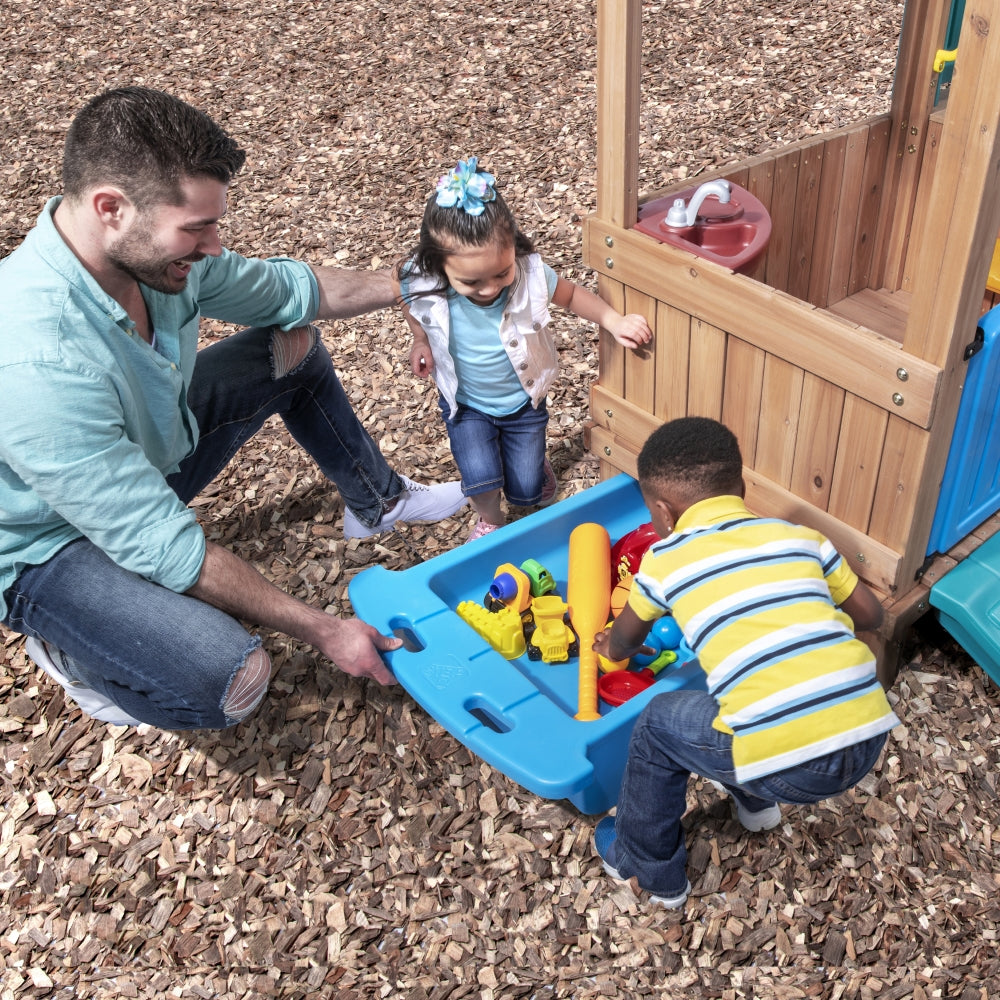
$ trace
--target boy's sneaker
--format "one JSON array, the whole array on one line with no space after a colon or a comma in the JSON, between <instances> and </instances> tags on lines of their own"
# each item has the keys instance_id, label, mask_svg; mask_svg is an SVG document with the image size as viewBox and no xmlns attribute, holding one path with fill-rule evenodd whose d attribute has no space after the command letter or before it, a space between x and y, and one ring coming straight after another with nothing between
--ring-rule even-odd
<instances>
[{"instance_id":1,"label":"boy's sneaker","mask_svg":"<svg viewBox=\"0 0 1000 1000\"><path fill-rule=\"evenodd\" d=\"M390 530L397 521L410 522L432 522L442 520L457 512L467 501L459 481L429 486L416 483L406 477L401 476L405 488L398 498L393 508L385 513L377 526L370 528L362 523L350 509L345 506L344 519L344 536L348 539L369 537Z\"/></svg>"},{"instance_id":2,"label":"boy's sneaker","mask_svg":"<svg viewBox=\"0 0 1000 1000\"><path fill-rule=\"evenodd\" d=\"M28 637L25 644L25 652L35 663L62 686L70 698L78 705L82 712L98 720L121 726L130 725L137 726L143 724L132 717L102 694L66 677L56 664L56 660L63 661L66 655L44 640Z\"/></svg>"},{"instance_id":3,"label":"boy's sneaker","mask_svg":"<svg viewBox=\"0 0 1000 1000\"><path fill-rule=\"evenodd\" d=\"M745 829L751 832L758 832L772 829L778 826L781 820L780 806L776 803L757 811L752 811L739 802L733 792L720 782L710 780L710 784L718 790L731 798L735 805L738 820Z\"/></svg>"},{"instance_id":4,"label":"boy's sneaker","mask_svg":"<svg viewBox=\"0 0 1000 1000\"><path fill-rule=\"evenodd\" d=\"M615 817L609 816L602 819L595 828L594 839L595 848L602 860L604 869L612 878L618 881L628 881L622 877L617 868L616 848L617 838L615 827ZM686 880L686 884L681 893L669 896L661 896L650 894L650 902L670 909L680 909L686 901L691 888L690 882Z\"/></svg>"},{"instance_id":5,"label":"boy's sneaker","mask_svg":"<svg viewBox=\"0 0 1000 1000\"><path fill-rule=\"evenodd\" d=\"M546 507L550 505L555 501L558 490L558 482L551 463L546 456L543 469L543 484L541 496L537 506L542 507Z\"/></svg>"},{"instance_id":6,"label":"boy's sneaker","mask_svg":"<svg viewBox=\"0 0 1000 1000\"><path fill-rule=\"evenodd\" d=\"M493 524L480 518L467 539L467 542L475 541L497 530L503 526Z\"/></svg>"}]
</instances>

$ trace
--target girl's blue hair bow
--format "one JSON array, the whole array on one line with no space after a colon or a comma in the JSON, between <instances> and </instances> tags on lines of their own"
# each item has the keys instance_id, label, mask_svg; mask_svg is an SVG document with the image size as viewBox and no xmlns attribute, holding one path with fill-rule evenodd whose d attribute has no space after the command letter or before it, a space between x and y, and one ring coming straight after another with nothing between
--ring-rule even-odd
<instances>
[{"instance_id":1,"label":"girl's blue hair bow","mask_svg":"<svg viewBox=\"0 0 1000 1000\"><path fill-rule=\"evenodd\" d=\"M474 216L482 214L487 203L496 199L495 177L486 171L477 171L478 157L470 157L466 160L460 160L454 169L450 170L439 179L436 190L436 203L443 207L457 207Z\"/></svg>"}]
</instances>

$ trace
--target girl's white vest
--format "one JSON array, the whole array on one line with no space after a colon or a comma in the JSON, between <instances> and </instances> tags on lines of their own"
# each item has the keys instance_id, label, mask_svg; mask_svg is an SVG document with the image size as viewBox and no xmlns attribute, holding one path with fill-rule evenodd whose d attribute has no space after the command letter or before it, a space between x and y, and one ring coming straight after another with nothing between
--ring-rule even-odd
<instances>
[{"instance_id":1,"label":"girl's white vest","mask_svg":"<svg viewBox=\"0 0 1000 1000\"><path fill-rule=\"evenodd\" d=\"M499 330L499 338L533 407L537 407L544 398L558 371L558 354L548 326L550 316L548 307L549 295L543 264L538 253L517 258L515 280L511 287ZM453 359L449 351L450 317L447 294L425 295L440 282L420 274L413 274L407 289L411 314L426 332L434 361L434 380L448 404L451 417L457 412L457 378Z\"/></svg>"}]
</instances>

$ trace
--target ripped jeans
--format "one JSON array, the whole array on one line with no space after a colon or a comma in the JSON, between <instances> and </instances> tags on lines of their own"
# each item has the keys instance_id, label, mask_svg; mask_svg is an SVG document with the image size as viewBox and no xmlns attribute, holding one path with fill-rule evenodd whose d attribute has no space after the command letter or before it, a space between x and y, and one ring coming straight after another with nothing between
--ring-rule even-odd
<instances>
[{"instance_id":1,"label":"ripped jeans","mask_svg":"<svg viewBox=\"0 0 1000 1000\"><path fill-rule=\"evenodd\" d=\"M165 729L220 729L240 722L254 710L266 692L271 664L258 639L233 618L203 601L165 589L119 567L85 538L66 546L44 564L26 568L4 596L10 613L4 623L17 632L43 638L66 655L60 666L69 678L105 695L135 718ZM256 328L232 335L199 352L187 398L201 429L198 446L167 482L186 504L218 475L238 450L272 415L279 414L292 435L339 490L345 504L366 523L377 524L384 508L402 492L403 486L357 418L316 330L310 327L287 332Z\"/></svg>"}]
</instances>

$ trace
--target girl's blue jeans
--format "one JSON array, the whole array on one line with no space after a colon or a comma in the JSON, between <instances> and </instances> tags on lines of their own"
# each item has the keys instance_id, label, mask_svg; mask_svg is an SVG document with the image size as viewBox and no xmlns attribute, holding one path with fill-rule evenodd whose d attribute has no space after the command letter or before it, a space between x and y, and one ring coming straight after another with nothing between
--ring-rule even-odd
<instances>
[{"instance_id":1,"label":"girl's blue jeans","mask_svg":"<svg viewBox=\"0 0 1000 1000\"><path fill-rule=\"evenodd\" d=\"M665 693L653 699L640 714L632 734L615 820L617 872L624 878L636 877L640 886L651 893L667 897L682 895L687 884L685 835L680 821L685 812L688 780L692 773L722 783L746 809L756 812L778 803L812 803L837 795L858 782L875 764L886 739L886 733L805 763L741 785L736 782L732 756L732 737L712 727L719 708L708 692L683 690Z\"/></svg>"},{"instance_id":2,"label":"girl's blue jeans","mask_svg":"<svg viewBox=\"0 0 1000 1000\"><path fill-rule=\"evenodd\" d=\"M45 563L25 569L4 595L9 611L4 624L16 631L47 640L67 655L69 678L107 696L135 718L166 729L220 728L233 724L222 709L230 683L251 650L261 644L237 620L199 600L166 589L116 565L89 541L79 538ZM217 476L237 451L274 414L280 415L292 435L339 490L344 501L365 523L376 525L386 504L402 493L403 486L357 418L316 330L310 330L313 342L302 361L289 371L280 370L281 352L273 353L273 329L254 328L237 333L199 352L188 398L201 432L197 449L167 481L186 504Z\"/></svg>"},{"instance_id":3,"label":"girl's blue jeans","mask_svg":"<svg viewBox=\"0 0 1000 1000\"><path fill-rule=\"evenodd\" d=\"M509 503L519 506L532 506L540 500L543 488L548 416L545 399L535 408L529 402L513 414L496 417L458 403L456 415L450 417L448 404L442 396L439 401L448 433L452 453L461 475L463 494L473 496L502 488Z\"/></svg>"}]
</instances>

